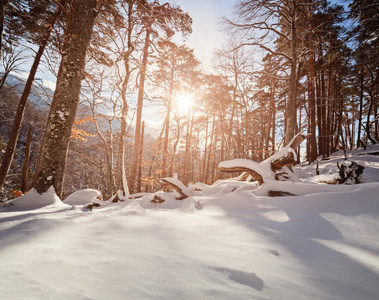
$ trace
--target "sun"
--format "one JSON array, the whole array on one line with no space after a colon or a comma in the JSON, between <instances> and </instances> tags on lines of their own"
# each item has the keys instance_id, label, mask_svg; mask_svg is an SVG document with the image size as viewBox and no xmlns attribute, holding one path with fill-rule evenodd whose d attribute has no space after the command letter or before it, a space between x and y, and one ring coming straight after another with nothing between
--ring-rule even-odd
<instances>
[{"instance_id":1,"label":"sun","mask_svg":"<svg viewBox=\"0 0 379 300\"><path fill-rule=\"evenodd\" d=\"M176 102L177 110L182 113L188 113L193 103L193 99L192 95L183 93L181 94L179 94L176 98Z\"/></svg>"}]
</instances>

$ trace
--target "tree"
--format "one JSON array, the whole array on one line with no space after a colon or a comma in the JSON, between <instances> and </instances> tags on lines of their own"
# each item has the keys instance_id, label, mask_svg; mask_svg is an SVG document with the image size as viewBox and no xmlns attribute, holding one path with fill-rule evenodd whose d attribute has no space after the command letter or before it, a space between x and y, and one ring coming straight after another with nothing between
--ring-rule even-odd
<instances>
[{"instance_id":1,"label":"tree","mask_svg":"<svg viewBox=\"0 0 379 300\"><path fill-rule=\"evenodd\" d=\"M247 97L251 96L250 91L252 83L251 79L253 72L252 66L253 62L251 58L253 56L252 53L247 52L245 48L238 48L238 40L232 39L224 48L215 52L216 63L217 69L221 76L223 76L228 85L232 87L232 99L230 108L229 124L227 130L225 127L225 132L227 136L226 143L225 155L228 156L240 157L242 151L243 143L238 142L234 139L241 131L239 122L238 121L238 117L239 113L244 106L244 103Z\"/></svg>"},{"instance_id":2,"label":"tree","mask_svg":"<svg viewBox=\"0 0 379 300\"><path fill-rule=\"evenodd\" d=\"M34 188L40 194L47 192L50 187L54 187L56 194L61 197L62 193L68 147L71 131L74 121L79 99L81 84L84 74L85 61L87 48L90 42L92 30L97 11L96 0L77 0L74 4L69 26L66 35L67 39L61 62L57 80L57 84L46 133L44 147L41 154L41 165L37 175L37 179Z\"/></svg>"},{"instance_id":3,"label":"tree","mask_svg":"<svg viewBox=\"0 0 379 300\"><path fill-rule=\"evenodd\" d=\"M359 76L357 76L357 85L360 86L360 92L361 112L359 116L358 138L357 145L360 141L360 134L362 122L362 115L363 99L367 97L367 114L365 128L366 135L372 144L379 142L378 115L379 105L376 103L379 92L379 61L378 57L379 39L379 8L378 1L354 0L350 5L351 10L350 17L357 21L357 25L352 31L356 41L357 45L355 49L356 69ZM371 117L374 113L374 118ZM374 128L372 129L373 124Z\"/></svg>"},{"instance_id":4,"label":"tree","mask_svg":"<svg viewBox=\"0 0 379 300\"><path fill-rule=\"evenodd\" d=\"M2 53L3 43L3 29L4 27L5 11L8 4L9 0L0 0L0 57Z\"/></svg>"},{"instance_id":5,"label":"tree","mask_svg":"<svg viewBox=\"0 0 379 300\"><path fill-rule=\"evenodd\" d=\"M265 51L284 60L283 65L289 69L289 74L286 79L288 80L288 98L286 104L286 115L285 138L286 143L293 139L297 129L297 107L298 75L299 59L302 54L299 34L300 26L299 21L303 12L303 8L305 4L297 0L283 1L250 1L244 0L236 5L236 12L238 16L238 21L225 20L231 31L241 31L245 34L245 39L240 46L256 46ZM272 42L276 42L276 48Z\"/></svg>"},{"instance_id":6,"label":"tree","mask_svg":"<svg viewBox=\"0 0 379 300\"><path fill-rule=\"evenodd\" d=\"M139 71L139 78L135 133L135 142L133 154L133 162L128 183L130 192L135 191L135 184L137 180L137 172L139 164L139 159L141 135L142 112L145 87L146 74L149 52L153 42L153 38L159 35L159 30L162 30L168 38L173 35L176 31L180 31L184 34L191 33L192 20L188 14L183 12L179 6L173 5L166 3L162 5L156 0L152 3L148 3L147 1L141 1L140 5L141 19L143 25L143 29L145 33L145 39L143 49L141 65Z\"/></svg>"},{"instance_id":7,"label":"tree","mask_svg":"<svg viewBox=\"0 0 379 300\"><path fill-rule=\"evenodd\" d=\"M43 38L37 52L26 83L24 89L23 93L22 93L17 111L13 125L11 135L7 145L6 153L4 155L2 163L0 167L0 190L3 185L5 181L6 176L8 173L14 154L16 145L24 114L27 101L34 81L35 75L48 42L55 23L57 19L61 12L60 8L58 8L48 24L49 25L48 29Z\"/></svg>"},{"instance_id":8,"label":"tree","mask_svg":"<svg viewBox=\"0 0 379 300\"><path fill-rule=\"evenodd\" d=\"M121 124L121 128L119 144L119 151L122 155L119 155L119 161L121 161L121 164L119 163L121 169L122 185L122 192L124 196L129 196L129 188L127 184L127 180L125 164L125 145L126 129L127 125L126 122L128 111L127 93L127 89L130 79L133 70L131 65L132 55L135 49L135 46L132 42L132 37L134 25L133 10L134 5L136 1L129 0L127 3L128 4L126 11L127 21L126 32L125 36L120 37L124 42L124 44L126 39L126 45L122 48L127 50L123 52L122 59L124 63L125 75L122 81L121 87L122 107Z\"/></svg>"},{"instance_id":9,"label":"tree","mask_svg":"<svg viewBox=\"0 0 379 300\"><path fill-rule=\"evenodd\" d=\"M174 96L176 95L179 99L183 93L183 86L190 81L199 63L194 56L193 51L184 45L179 46L168 40L163 40L158 42L158 44L160 51L158 58L158 69L156 73L156 85L164 87L164 91L161 92L165 94L164 98L167 111L165 121L165 133L163 147L162 178L166 177L168 172L168 162L170 158L169 153L169 138L171 111L174 104Z\"/></svg>"}]
</instances>

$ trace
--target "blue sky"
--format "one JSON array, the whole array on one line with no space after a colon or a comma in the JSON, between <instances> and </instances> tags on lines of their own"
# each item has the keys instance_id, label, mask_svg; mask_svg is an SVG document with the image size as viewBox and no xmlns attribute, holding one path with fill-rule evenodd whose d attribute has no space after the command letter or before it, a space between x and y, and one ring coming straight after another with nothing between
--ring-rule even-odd
<instances>
[{"instance_id":1,"label":"blue sky","mask_svg":"<svg viewBox=\"0 0 379 300\"><path fill-rule=\"evenodd\" d=\"M220 48L225 41L224 35L220 30L219 22L221 17L230 15L233 6L238 0L171 0L170 2L177 4L185 11L189 13L193 20L193 32L186 43L191 48L195 48L195 54L199 60L203 63L203 67L206 68L210 67L210 62L213 50L217 48Z\"/></svg>"},{"instance_id":2,"label":"blue sky","mask_svg":"<svg viewBox=\"0 0 379 300\"><path fill-rule=\"evenodd\" d=\"M213 50L221 47L224 42L225 42L224 35L220 30L219 22L221 17L230 15L233 5L239 0L168 0L172 3L178 4L184 11L189 13L193 20L193 32L186 42L189 47L195 49L195 55L202 63L204 70L211 68L211 61ZM40 70L38 70L37 78L43 79L45 85L46 85L53 89L55 88L55 78L49 74ZM29 71L29 67L26 67L25 72L19 75L26 77ZM177 43L183 43L179 33Z\"/></svg>"}]
</instances>

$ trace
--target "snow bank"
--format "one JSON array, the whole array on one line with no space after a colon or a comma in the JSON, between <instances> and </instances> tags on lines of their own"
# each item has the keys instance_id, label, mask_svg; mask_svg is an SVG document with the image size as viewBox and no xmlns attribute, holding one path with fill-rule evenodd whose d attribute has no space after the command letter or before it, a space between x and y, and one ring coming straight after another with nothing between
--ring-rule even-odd
<instances>
[{"instance_id":1,"label":"snow bank","mask_svg":"<svg viewBox=\"0 0 379 300\"><path fill-rule=\"evenodd\" d=\"M160 180L164 181L164 180L168 182L169 183L171 183L176 186L180 189L181 189L184 194L188 196L192 196L194 195L193 190L185 186L181 181L174 177L170 177L168 178L163 178Z\"/></svg>"},{"instance_id":2,"label":"snow bank","mask_svg":"<svg viewBox=\"0 0 379 300\"><path fill-rule=\"evenodd\" d=\"M134 205L138 205L145 209L161 210L174 209L185 211L195 210L200 208L200 203L196 201L194 197L190 197L182 200L176 200L176 198L180 196L178 192L171 192L167 193L167 192L160 191L153 194L146 195L139 199L134 200ZM151 201L157 196L165 202L163 202L158 204Z\"/></svg>"},{"instance_id":3,"label":"snow bank","mask_svg":"<svg viewBox=\"0 0 379 300\"><path fill-rule=\"evenodd\" d=\"M315 177L315 164L296 167L304 182L267 182L261 186L254 182L241 182L236 178L216 181L212 186L198 183L188 188L195 195L183 200L175 200L179 195L176 191L168 193L144 194L125 202L111 203L107 202L92 211L76 209L47 210L43 207L29 211L14 211L5 209L0 212L0 245L1 267L0 299L70 299L74 300L89 299L213 299L217 300L242 299L319 299L368 300L379 299L379 181L353 185L330 185L311 182ZM25 196L14 201L27 207L25 203L42 205L44 198L47 205L63 205L53 192L41 196L32 191ZM367 179L372 180L379 177L379 157L361 155L361 160L366 162ZM337 173L336 158L320 162L320 176ZM267 197L269 190L285 191L297 196ZM97 194L83 192L84 199L74 203L88 202ZM160 204L151 202L155 195L166 201Z\"/></svg>"},{"instance_id":4,"label":"snow bank","mask_svg":"<svg viewBox=\"0 0 379 300\"><path fill-rule=\"evenodd\" d=\"M102 196L100 191L93 189L82 189L77 191L76 191L67 197L64 201L65 204L72 205L84 205L93 202L102 202L101 200Z\"/></svg>"},{"instance_id":5,"label":"snow bank","mask_svg":"<svg viewBox=\"0 0 379 300\"><path fill-rule=\"evenodd\" d=\"M152 194L127 202L111 204L94 209L91 213L81 210L64 210L52 213L37 209L32 212L0 212L0 254L2 258L0 294L0 299L115 299L260 299L321 299L368 300L379 299L379 290L377 285L379 278L379 210L379 183L360 184L355 186L275 182L281 187L299 194L309 192L302 196L270 197L258 192L263 190L264 185L258 188L256 184L229 180L220 180L213 186L202 186L203 194L176 201L177 192L156 194L166 200L160 204L151 203Z\"/></svg>"},{"instance_id":6,"label":"snow bank","mask_svg":"<svg viewBox=\"0 0 379 300\"><path fill-rule=\"evenodd\" d=\"M29 192L24 195L20 197L10 201L5 204L9 209L11 207L17 210L32 210L48 206L54 208L66 208L70 206L64 204L56 194L52 185L45 194L40 195L35 189L30 190Z\"/></svg>"}]
</instances>

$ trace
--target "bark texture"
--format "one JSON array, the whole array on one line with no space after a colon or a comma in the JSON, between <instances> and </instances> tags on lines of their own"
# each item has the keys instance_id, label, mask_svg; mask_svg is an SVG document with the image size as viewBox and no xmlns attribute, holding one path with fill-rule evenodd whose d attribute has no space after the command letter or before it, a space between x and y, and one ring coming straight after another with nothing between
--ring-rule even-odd
<instances>
[{"instance_id":1,"label":"bark texture","mask_svg":"<svg viewBox=\"0 0 379 300\"><path fill-rule=\"evenodd\" d=\"M62 197L63 186L68 148L71 131L74 121L79 100L81 86L81 82L84 76L85 59L87 48L90 42L91 34L96 14L96 0L77 0L74 5L74 9L67 35L67 43L62 58L58 75L56 88L46 133L44 147L41 154L41 164L34 187L40 194L45 193L52 185L58 196Z\"/></svg>"}]
</instances>

